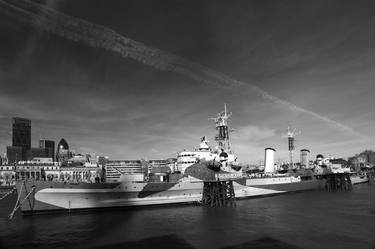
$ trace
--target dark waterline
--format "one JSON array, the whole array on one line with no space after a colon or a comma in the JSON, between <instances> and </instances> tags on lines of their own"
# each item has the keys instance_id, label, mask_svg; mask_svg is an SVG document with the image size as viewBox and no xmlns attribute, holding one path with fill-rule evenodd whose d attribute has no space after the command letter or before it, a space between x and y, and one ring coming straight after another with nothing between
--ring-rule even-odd
<instances>
[{"instance_id":1,"label":"dark waterline","mask_svg":"<svg viewBox=\"0 0 375 249\"><path fill-rule=\"evenodd\" d=\"M355 186L352 192L339 192L335 193L319 192L308 192L257 199L239 200L235 208L209 208L198 206L178 206L89 213L28 216L17 215L12 221L8 221L6 217L10 212L16 196L0 203L0 248L105 248L110 246L114 248L269 248L360 248L375 249L375 185L364 184Z\"/></svg>"}]
</instances>

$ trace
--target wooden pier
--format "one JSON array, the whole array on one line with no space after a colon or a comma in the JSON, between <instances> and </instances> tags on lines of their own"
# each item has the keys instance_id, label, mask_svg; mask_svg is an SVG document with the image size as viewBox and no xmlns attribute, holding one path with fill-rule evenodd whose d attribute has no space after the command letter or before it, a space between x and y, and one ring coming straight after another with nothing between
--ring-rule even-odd
<instances>
[{"instance_id":1,"label":"wooden pier","mask_svg":"<svg viewBox=\"0 0 375 249\"><path fill-rule=\"evenodd\" d=\"M215 207L222 207L230 205L231 206L235 206L235 195L232 180L218 180L216 181L204 181L204 185L202 199L202 204L206 206Z\"/></svg>"},{"instance_id":2,"label":"wooden pier","mask_svg":"<svg viewBox=\"0 0 375 249\"><path fill-rule=\"evenodd\" d=\"M330 192L339 191L351 191L352 189L352 184L349 173L338 173L334 174L328 174L323 177L326 179L326 185L325 187L326 191Z\"/></svg>"}]
</instances>

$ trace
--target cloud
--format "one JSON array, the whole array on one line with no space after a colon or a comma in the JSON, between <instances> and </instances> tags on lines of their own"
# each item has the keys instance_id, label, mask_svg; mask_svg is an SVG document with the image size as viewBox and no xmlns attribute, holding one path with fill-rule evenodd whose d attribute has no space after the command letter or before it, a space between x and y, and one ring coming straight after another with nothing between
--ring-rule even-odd
<instances>
[{"instance_id":1,"label":"cloud","mask_svg":"<svg viewBox=\"0 0 375 249\"><path fill-rule=\"evenodd\" d=\"M119 54L123 57L132 59L160 70L173 72L185 75L200 82L225 88L244 88L255 92L264 99L288 108L289 110L306 114L314 117L340 130L361 138L366 138L362 134L347 126L329 118L307 109L295 105L287 101L274 96L255 85L235 80L226 75L213 70L183 58L146 45L123 36L110 29L103 26L90 23L84 20L60 13L54 10L32 2L21 0L8 1L6 0L0 0L0 8L6 13L17 18L21 21L36 28L46 31L76 42L82 42L92 47L98 47Z\"/></svg>"},{"instance_id":2,"label":"cloud","mask_svg":"<svg viewBox=\"0 0 375 249\"><path fill-rule=\"evenodd\" d=\"M236 129L233 134L232 137L237 140L242 141L258 142L259 141L273 137L275 134L275 130L266 128L262 128L255 126L250 125L248 126L243 126Z\"/></svg>"}]
</instances>

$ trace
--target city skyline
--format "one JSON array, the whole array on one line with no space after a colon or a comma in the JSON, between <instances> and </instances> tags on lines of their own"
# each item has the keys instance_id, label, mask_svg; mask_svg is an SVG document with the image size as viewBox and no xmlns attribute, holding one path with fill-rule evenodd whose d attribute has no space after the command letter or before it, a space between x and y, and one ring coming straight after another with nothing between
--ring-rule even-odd
<instances>
[{"instance_id":1,"label":"city skyline","mask_svg":"<svg viewBox=\"0 0 375 249\"><path fill-rule=\"evenodd\" d=\"M372 2L362 2L362 5L344 1L318 1L303 3L297 1L264 3L258 2L235 2L229 9L224 2L212 3L168 1L161 3L148 2L125 4L115 0L111 6L94 1L98 8L88 8L87 0L78 3L45 1L49 7L58 11L111 29L123 36L157 49L179 56L241 82L239 86L207 83L188 75L163 70L97 47L91 47L83 42L75 42L21 23L15 17L4 15L0 17L0 40L2 56L0 60L0 106L1 152L9 142L10 119L15 115L32 119L32 142L41 137L57 141L64 137L75 148L83 153L91 152L117 159L166 158L175 156L177 151L198 147L201 136L207 136L213 146L214 124L207 119L222 111L225 102L233 115L230 125L236 130L231 135L232 147L241 162L256 162L263 158L264 147L276 148L276 158L288 159L286 132L288 121L303 133L297 137L297 156L300 149L309 149L313 156L320 154L342 157L349 157L365 149L373 149L375 114L372 109L374 89L375 37L370 30L375 18L371 15L375 7Z\"/></svg>"}]
</instances>

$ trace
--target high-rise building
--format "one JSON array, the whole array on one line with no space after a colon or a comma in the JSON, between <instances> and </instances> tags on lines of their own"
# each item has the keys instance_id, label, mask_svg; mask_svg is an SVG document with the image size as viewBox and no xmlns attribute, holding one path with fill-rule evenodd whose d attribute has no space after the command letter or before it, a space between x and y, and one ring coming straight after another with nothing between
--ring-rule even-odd
<instances>
[{"instance_id":1,"label":"high-rise building","mask_svg":"<svg viewBox=\"0 0 375 249\"><path fill-rule=\"evenodd\" d=\"M21 156L16 159L18 160L28 160L27 155L28 155L31 148L31 120L28 119L15 117L12 121L12 147L21 147L22 151Z\"/></svg>"},{"instance_id":2,"label":"high-rise building","mask_svg":"<svg viewBox=\"0 0 375 249\"><path fill-rule=\"evenodd\" d=\"M70 151L69 150L69 146L65 139L63 137L58 144L57 146L56 155L56 160L60 162L64 162L66 161L72 156Z\"/></svg>"},{"instance_id":3,"label":"high-rise building","mask_svg":"<svg viewBox=\"0 0 375 249\"><path fill-rule=\"evenodd\" d=\"M69 150L69 146L67 142L63 137L58 144L57 149L58 150L60 149Z\"/></svg>"},{"instance_id":4,"label":"high-rise building","mask_svg":"<svg viewBox=\"0 0 375 249\"><path fill-rule=\"evenodd\" d=\"M45 149L46 155L46 157L53 158L51 159L55 160L55 142L51 140L46 140L42 139L40 140L39 141L39 148L44 149Z\"/></svg>"},{"instance_id":5,"label":"high-rise building","mask_svg":"<svg viewBox=\"0 0 375 249\"><path fill-rule=\"evenodd\" d=\"M7 155L8 163L13 164L13 163L17 163L18 161L22 161L22 156L23 148L19 146L7 146Z\"/></svg>"}]
</instances>

